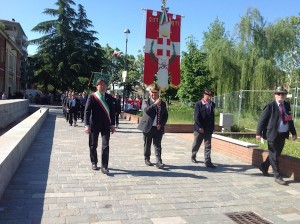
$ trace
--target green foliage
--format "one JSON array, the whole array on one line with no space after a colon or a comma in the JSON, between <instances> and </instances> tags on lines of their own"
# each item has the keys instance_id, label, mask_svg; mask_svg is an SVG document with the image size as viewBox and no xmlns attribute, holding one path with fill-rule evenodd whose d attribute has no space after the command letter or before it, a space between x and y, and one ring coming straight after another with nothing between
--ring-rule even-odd
<instances>
[{"instance_id":1,"label":"green foliage","mask_svg":"<svg viewBox=\"0 0 300 224\"><path fill-rule=\"evenodd\" d=\"M247 132L247 131L244 127L235 125L234 124L231 128L231 131L234 132Z\"/></svg>"},{"instance_id":2,"label":"green foliage","mask_svg":"<svg viewBox=\"0 0 300 224\"><path fill-rule=\"evenodd\" d=\"M300 17L289 17L277 21L273 24L268 23L256 8L248 8L246 13L242 17L235 30L235 35L231 37L226 33L224 24L217 17L204 34L203 44L201 47L201 52L206 54L205 61L207 71L207 79L211 80L215 79L212 83L213 90L219 95L241 90L258 90L269 89L273 90L278 85L284 85L288 88L297 85L299 82L300 74L299 70L300 64L300 58L298 54L300 45ZM255 95L247 95L244 100L245 105L249 108L253 108L256 100ZM192 52L196 52L195 41L192 39L187 43L194 48L188 48L188 55ZM193 58L188 58L189 67L193 65ZM184 70L187 66L184 65L185 61L182 60ZM195 78L195 85L199 85Z\"/></svg>"},{"instance_id":3,"label":"green foliage","mask_svg":"<svg viewBox=\"0 0 300 224\"><path fill-rule=\"evenodd\" d=\"M92 71L99 71L102 63L102 50L100 45L95 42L97 38L93 36L98 32L89 29L92 25L91 21L87 19L85 11L82 5L79 4L77 13L72 7L76 4L71 0L57 0L55 5L59 8L53 9L45 9L43 13L56 18L48 21L41 22L35 26L32 30L43 34L44 36L30 41L29 43L38 45L38 51L35 57L37 62L35 65L35 79L40 83L45 83L45 88L49 82L56 89L64 91L68 89L76 89L77 91L81 91L87 88L87 82L82 83L80 77L89 78Z\"/></svg>"},{"instance_id":4,"label":"green foliage","mask_svg":"<svg viewBox=\"0 0 300 224\"><path fill-rule=\"evenodd\" d=\"M188 41L187 46L188 52L183 52L182 60L181 65L181 84L180 88L177 93L179 98L182 102L194 103L199 100L202 96L205 88L211 88L212 82L215 80L209 76L209 71L206 65L207 55L199 50L195 40L192 36Z\"/></svg>"},{"instance_id":5,"label":"green foliage","mask_svg":"<svg viewBox=\"0 0 300 224\"><path fill-rule=\"evenodd\" d=\"M193 112L194 112L193 108L185 106L181 106L174 104L169 107L168 112L169 113L168 124L192 124L194 123Z\"/></svg>"},{"instance_id":6,"label":"green foliage","mask_svg":"<svg viewBox=\"0 0 300 224\"><path fill-rule=\"evenodd\" d=\"M5 30L5 26L3 22L0 21L0 30L4 31Z\"/></svg>"},{"instance_id":7,"label":"green foliage","mask_svg":"<svg viewBox=\"0 0 300 224\"><path fill-rule=\"evenodd\" d=\"M214 91L218 94L232 92L239 89L240 74L241 72L236 59L236 51L234 47L234 42L228 38L228 36L225 32L225 27L223 23L217 18L211 25L208 32L204 32L204 36L203 45L201 48L207 55L207 59L206 64L211 75L211 77L216 80L212 83Z\"/></svg>"},{"instance_id":8,"label":"green foliage","mask_svg":"<svg viewBox=\"0 0 300 224\"><path fill-rule=\"evenodd\" d=\"M161 97L166 100L167 104L169 105L171 104L171 100L176 100L177 98L177 96L178 88L172 86L168 86L165 90L165 91L162 92Z\"/></svg>"}]
</instances>

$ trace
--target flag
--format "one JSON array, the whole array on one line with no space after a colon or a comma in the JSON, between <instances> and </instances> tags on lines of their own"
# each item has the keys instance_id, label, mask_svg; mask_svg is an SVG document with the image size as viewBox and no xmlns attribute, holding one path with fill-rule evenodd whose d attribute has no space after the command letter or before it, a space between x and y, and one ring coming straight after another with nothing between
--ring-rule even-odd
<instances>
[{"instance_id":1,"label":"flag","mask_svg":"<svg viewBox=\"0 0 300 224\"><path fill-rule=\"evenodd\" d=\"M103 79L107 85L108 87L110 79L110 75L109 74L105 74L101 72L92 72L92 78L93 76L92 81L93 79L92 83L95 87L98 80L99 79Z\"/></svg>"},{"instance_id":2,"label":"flag","mask_svg":"<svg viewBox=\"0 0 300 224\"><path fill-rule=\"evenodd\" d=\"M122 53L118 48L116 48L113 53L112 56L115 57L120 57Z\"/></svg>"},{"instance_id":3,"label":"flag","mask_svg":"<svg viewBox=\"0 0 300 224\"><path fill-rule=\"evenodd\" d=\"M168 85L168 77L170 73L171 84L177 87L180 83L180 36L181 16L168 13L166 9L162 12L157 12L155 15L153 10L147 10L146 23L146 41L145 46L144 69L144 75L143 79L145 84L148 85L152 84L154 81L154 75L157 74L157 84L162 88L166 88Z\"/></svg>"}]
</instances>

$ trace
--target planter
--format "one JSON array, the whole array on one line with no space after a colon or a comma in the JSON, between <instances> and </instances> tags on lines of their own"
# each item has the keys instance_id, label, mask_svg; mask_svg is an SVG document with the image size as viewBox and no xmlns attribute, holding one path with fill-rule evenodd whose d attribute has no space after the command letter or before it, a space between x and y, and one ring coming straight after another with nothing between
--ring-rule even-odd
<instances>
[{"instance_id":1,"label":"planter","mask_svg":"<svg viewBox=\"0 0 300 224\"><path fill-rule=\"evenodd\" d=\"M126 120L131 121L138 124L140 120L141 117L137 115L129 114L131 113L122 112L120 116L121 116L121 118Z\"/></svg>"},{"instance_id":2,"label":"planter","mask_svg":"<svg viewBox=\"0 0 300 224\"><path fill-rule=\"evenodd\" d=\"M191 124L166 124L165 127L165 132L168 133L193 133L193 126L195 125ZM222 127L218 125L215 125L215 130L217 131L221 131Z\"/></svg>"},{"instance_id":3,"label":"planter","mask_svg":"<svg viewBox=\"0 0 300 224\"><path fill-rule=\"evenodd\" d=\"M260 167L261 163L267 158L268 152L264 150L257 148L257 145L226 137L214 134L212 140L212 146L213 150L217 150L221 153L226 154L229 156L234 157L245 162L255 166ZM280 173L287 177L291 177L295 180L300 181L300 159L285 155L281 155L279 158Z\"/></svg>"}]
</instances>

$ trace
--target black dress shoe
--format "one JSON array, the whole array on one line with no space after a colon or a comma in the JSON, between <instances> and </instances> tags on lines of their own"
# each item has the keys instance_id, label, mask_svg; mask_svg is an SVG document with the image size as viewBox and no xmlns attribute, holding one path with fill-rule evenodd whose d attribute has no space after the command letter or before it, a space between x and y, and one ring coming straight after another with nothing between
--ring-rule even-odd
<instances>
[{"instance_id":1,"label":"black dress shoe","mask_svg":"<svg viewBox=\"0 0 300 224\"><path fill-rule=\"evenodd\" d=\"M165 164L159 162L159 163L156 164L156 167L159 169L163 168L165 165Z\"/></svg>"},{"instance_id":2,"label":"black dress shoe","mask_svg":"<svg viewBox=\"0 0 300 224\"><path fill-rule=\"evenodd\" d=\"M268 171L261 166L260 168L259 166L260 171L262 172L263 176L269 176L269 175Z\"/></svg>"},{"instance_id":3,"label":"black dress shoe","mask_svg":"<svg viewBox=\"0 0 300 224\"><path fill-rule=\"evenodd\" d=\"M286 185L287 183L281 178L283 177L277 177L279 178L275 178L275 182L281 185Z\"/></svg>"},{"instance_id":4,"label":"black dress shoe","mask_svg":"<svg viewBox=\"0 0 300 224\"><path fill-rule=\"evenodd\" d=\"M106 168L101 168L101 172L104 174L110 173L108 172L110 171Z\"/></svg>"},{"instance_id":5,"label":"black dress shoe","mask_svg":"<svg viewBox=\"0 0 300 224\"><path fill-rule=\"evenodd\" d=\"M215 165L211 163L209 163L205 164L206 167L211 168L216 168L216 166Z\"/></svg>"},{"instance_id":6,"label":"black dress shoe","mask_svg":"<svg viewBox=\"0 0 300 224\"><path fill-rule=\"evenodd\" d=\"M196 158L191 158L191 160L193 163L197 163L197 162Z\"/></svg>"},{"instance_id":7,"label":"black dress shoe","mask_svg":"<svg viewBox=\"0 0 300 224\"><path fill-rule=\"evenodd\" d=\"M92 168L93 170L97 170L100 169L96 166L98 165L92 164Z\"/></svg>"},{"instance_id":8,"label":"black dress shoe","mask_svg":"<svg viewBox=\"0 0 300 224\"><path fill-rule=\"evenodd\" d=\"M145 164L148 166L153 166L153 164L149 161L151 160L145 159Z\"/></svg>"}]
</instances>

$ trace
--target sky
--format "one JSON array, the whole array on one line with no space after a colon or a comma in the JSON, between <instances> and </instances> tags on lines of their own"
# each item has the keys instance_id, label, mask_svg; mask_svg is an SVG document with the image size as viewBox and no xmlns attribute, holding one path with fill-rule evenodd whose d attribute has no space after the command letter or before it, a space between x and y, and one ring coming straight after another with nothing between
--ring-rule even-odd
<instances>
[{"instance_id":1,"label":"sky","mask_svg":"<svg viewBox=\"0 0 300 224\"><path fill-rule=\"evenodd\" d=\"M186 39L192 35L198 40L200 46L203 38L203 32L207 32L209 27L217 18L224 23L227 32L231 35L235 26L246 12L248 7L257 8L268 23L273 23L277 20L289 16L299 16L300 8L300 0L166 0L170 13L183 16L181 26L181 51L185 51L186 47ZM127 53L136 56L142 51L145 41L145 25L146 21L144 9L160 10L162 4L160 0L73 0L77 5L73 7L77 12L78 4L83 5L88 18L92 21L93 25L90 29L99 32L96 36L99 40L98 41L103 47L108 45L113 48L118 48L125 53L126 45L126 37L124 31L127 27L131 32L128 36ZM0 0L1 11L0 12L0 19L9 20L13 19L20 24L29 40L41 37L40 33L31 31L38 23L56 18L42 13L47 8L57 9L56 4L57 0ZM31 44L28 48L29 54L35 54L37 46Z\"/></svg>"}]
</instances>

